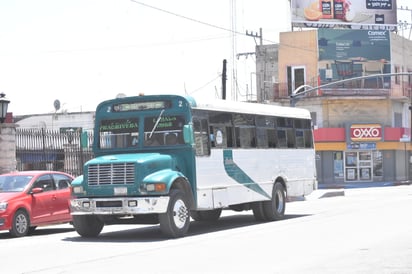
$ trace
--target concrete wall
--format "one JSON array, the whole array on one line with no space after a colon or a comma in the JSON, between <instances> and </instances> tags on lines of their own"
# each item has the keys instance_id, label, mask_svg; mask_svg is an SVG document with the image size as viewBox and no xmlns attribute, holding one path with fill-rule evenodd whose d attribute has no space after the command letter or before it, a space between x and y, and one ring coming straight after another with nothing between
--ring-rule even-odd
<instances>
[{"instance_id":1,"label":"concrete wall","mask_svg":"<svg viewBox=\"0 0 412 274\"><path fill-rule=\"evenodd\" d=\"M347 99L325 100L323 104L323 127L344 127L346 123L380 123L384 126L391 126L393 114L391 110L390 100L363 100L360 98L356 100Z\"/></svg>"},{"instance_id":2,"label":"concrete wall","mask_svg":"<svg viewBox=\"0 0 412 274\"><path fill-rule=\"evenodd\" d=\"M5 123L0 125L0 174L1 174L16 170L16 124L9 124Z\"/></svg>"}]
</instances>

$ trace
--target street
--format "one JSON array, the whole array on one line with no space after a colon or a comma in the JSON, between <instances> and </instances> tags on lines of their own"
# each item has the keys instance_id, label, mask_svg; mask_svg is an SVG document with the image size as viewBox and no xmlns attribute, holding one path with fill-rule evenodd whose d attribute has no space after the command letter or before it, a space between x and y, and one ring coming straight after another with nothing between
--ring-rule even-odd
<instances>
[{"instance_id":1,"label":"street","mask_svg":"<svg viewBox=\"0 0 412 274\"><path fill-rule=\"evenodd\" d=\"M1 273L117 273L218 273L412 273L412 185L371 188L345 189L344 196L317 199L314 194L305 201L287 203L285 220L268 223L256 222L251 211L243 212L224 211L222 218L217 223L209 224L192 222L188 236L178 239L167 240L160 233L158 226L148 225L135 226L129 225L106 226L99 237L95 239L80 238L70 225L63 225L38 228L32 236L21 238L11 238L7 232L0 232L0 265Z\"/></svg>"}]
</instances>

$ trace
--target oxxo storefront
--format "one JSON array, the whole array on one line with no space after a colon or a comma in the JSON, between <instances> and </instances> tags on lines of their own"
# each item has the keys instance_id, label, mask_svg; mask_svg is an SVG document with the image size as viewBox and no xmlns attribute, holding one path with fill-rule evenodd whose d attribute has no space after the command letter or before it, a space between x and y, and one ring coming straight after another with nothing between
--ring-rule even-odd
<instances>
[{"instance_id":1,"label":"oxxo storefront","mask_svg":"<svg viewBox=\"0 0 412 274\"><path fill-rule=\"evenodd\" d=\"M408 138L405 138L405 128L391 128L387 127L383 128L379 123L363 124L355 123L347 125L345 128L323 128L314 130L315 142L315 146L317 157L317 173L319 183L346 183L369 182L378 182L402 180L406 180L410 178L409 171L412 170L410 152L411 146Z\"/></svg>"}]
</instances>

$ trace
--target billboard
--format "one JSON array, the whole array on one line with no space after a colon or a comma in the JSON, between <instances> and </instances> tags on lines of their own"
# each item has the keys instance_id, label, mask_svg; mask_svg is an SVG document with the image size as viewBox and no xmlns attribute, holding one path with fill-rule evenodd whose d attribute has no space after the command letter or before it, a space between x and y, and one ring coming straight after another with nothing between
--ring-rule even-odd
<instances>
[{"instance_id":1,"label":"billboard","mask_svg":"<svg viewBox=\"0 0 412 274\"><path fill-rule=\"evenodd\" d=\"M395 30L397 26L397 15L396 0L307 0L291 0L292 26L299 27L330 28L334 28L367 29Z\"/></svg>"},{"instance_id":2,"label":"billboard","mask_svg":"<svg viewBox=\"0 0 412 274\"><path fill-rule=\"evenodd\" d=\"M390 34L390 30L363 30L318 28L318 49L319 71L319 77L322 85L340 80L375 74L379 74L390 73L391 55ZM390 77L380 77L382 78L366 79L353 84L360 88L389 88L390 82Z\"/></svg>"}]
</instances>

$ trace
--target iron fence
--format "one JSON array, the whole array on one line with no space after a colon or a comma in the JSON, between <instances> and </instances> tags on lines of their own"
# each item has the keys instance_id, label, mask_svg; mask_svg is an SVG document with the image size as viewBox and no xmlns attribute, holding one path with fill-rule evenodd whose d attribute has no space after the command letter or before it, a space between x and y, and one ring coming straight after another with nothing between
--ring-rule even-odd
<instances>
[{"instance_id":1,"label":"iron fence","mask_svg":"<svg viewBox=\"0 0 412 274\"><path fill-rule=\"evenodd\" d=\"M83 172L83 164L87 161L93 158L92 145L93 137L93 133L74 131L66 131L62 132L57 130L35 129L16 129L16 150L17 170L21 171L26 170L54 170L66 172L75 176L80 176Z\"/></svg>"}]
</instances>

